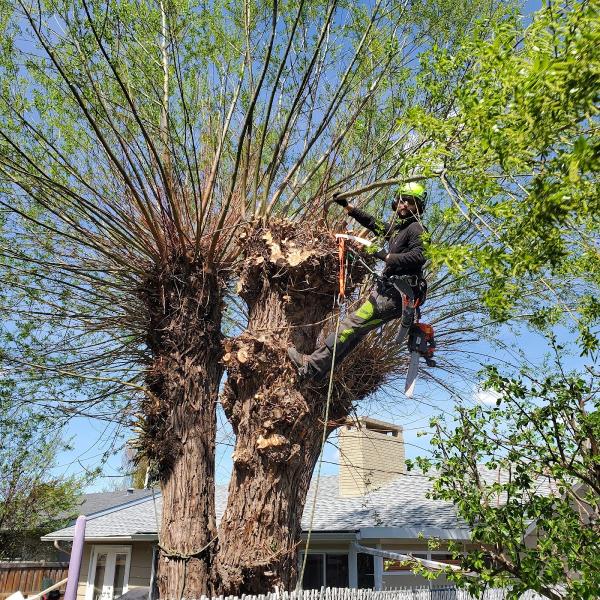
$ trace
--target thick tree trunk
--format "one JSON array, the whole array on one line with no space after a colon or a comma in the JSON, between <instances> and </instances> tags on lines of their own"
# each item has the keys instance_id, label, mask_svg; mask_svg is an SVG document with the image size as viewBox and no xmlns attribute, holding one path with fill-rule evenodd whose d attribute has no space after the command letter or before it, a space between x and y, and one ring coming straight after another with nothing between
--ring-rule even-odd
<instances>
[{"instance_id":1,"label":"thick tree trunk","mask_svg":"<svg viewBox=\"0 0 600 600\"><path fill-rule=\"evenodd\" d=\"M219 549L215 574L219 592L228 594L263 593L277 586L288 590L296 581L296 544L301 531L301 517L312 472L320 451L323 430L322 411L322 394L302 393L290 386L293 376L290 368L282 358L281 340L256 341L249 337L238 338L231 349L242 358L245 353L266 359L261 368L251 359L246 364L251 370L241 369L243 376L238 382L229 381L223 399L223 403L237 436L233 460L233 471L229 489L229 502L219 528Z\"/></svg>"},{"instance_id":2,"label":"thick tree trunk","mask_svg":"<svg viewBox=\"0 0 600 600\"><path fill-rule=\"evenodd\" d=\"M226 343L224 361L228 369L228 378L222 398L223 406L237 436L233 460L233 470L227 507L219 528L219 547L214 575L217 591L223 594L264 593L276 587L289 589L295 584L297 573L297 548L301 527L301 519L312 472L321 449L326 391L326 384L300 383L286 355L286 348L292 343L301 351L313 351L325 320L334 310L333 301L337 287L337 265L335 240L325 234L302 238L302 231L285 223L271 223L268 230L254 231L249 237L246 249L248 258L241 275L241 293L249 307L249 321L246 333ZM335 428L335 420L346 416L350 405L335 396L327 431Z\"/></svg>"},{"instance_id":3,"label":"thick tree trunk","mask_svg":"<svg viewBox=\"0 0 600 600\"><path fill-rule=\"evenodd\" d=\"M214 355L205 362L210 372L200 367L185 369L181 372L182 382L181 398L174 410L171 433L178 446L171 468L161 476L162 502L162 514L159 537L158 587L161 599L197 598L210 592L210 572L216 531L214 497L214 447L216 431L215 404L220 376L218 365L219 357Z\"/></svg>"},{"instance_id":4,"label":"thick tree trunk","mask_svg":"<svg viewBox=\"0 0 600 600\"><path fill-rule=\"evenodd\" d=\"M147 378L148 395L142 407L143 418L141 444L150 461L157 469L162 491L162 516L159 534L158 587L161 599L166 600L195 597L211 593L210 574L216 534L214 498L214 451L216 428L216 403L222 371L220 321L222 312L221 285L220 279L198 261L194 262L183 256L149 275L147 285L141 293L148 308L148 344L152 356Z\"/></svg>"}]
</instances>

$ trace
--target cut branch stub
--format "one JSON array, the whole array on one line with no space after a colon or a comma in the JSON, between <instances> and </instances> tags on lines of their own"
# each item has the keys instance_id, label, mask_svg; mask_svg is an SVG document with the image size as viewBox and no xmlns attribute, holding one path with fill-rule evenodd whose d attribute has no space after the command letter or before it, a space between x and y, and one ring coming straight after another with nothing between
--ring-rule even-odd
<instances>
[{"instance_id":1,"label":"cut branch stub","mask_svg":"<svg viewBox=\"0 0 600 600\"><path fill-rule=\"evenodd\" d=\"M322 225L311 223L302 224L283 219L273 219L264 227L249 226L240 236L244 257L239 273L238 291L249 307L249 330L259 337L261 332L270 331L275 320L269 311L264 310L268 305L274 308L271 296L275 295L279 299L277 310L283 310L285 314L281 315L289 331L274 331L275 336L290 337L293 344L301 351L312 351L323 325L324 319L333 312L336 295L338 291L338 258L336 237ZM350 270L347 288L351 290L356 285L352 278L358 281L364 276L364 269L356 266Z\"/></svg>"}]
</instances>

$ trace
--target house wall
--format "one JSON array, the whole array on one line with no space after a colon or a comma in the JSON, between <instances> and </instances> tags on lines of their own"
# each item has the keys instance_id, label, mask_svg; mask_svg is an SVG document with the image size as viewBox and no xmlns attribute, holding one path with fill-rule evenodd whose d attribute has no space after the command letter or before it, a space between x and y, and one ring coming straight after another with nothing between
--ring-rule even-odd
<instances>
[{"instance_id":1,"label":"house wall","mask_svg":"<svg viewBox=\"0 0 600 600\"><path fill-rule=\"evenodd\" d=\"M129 590L138 587L148 587L150 583L152 563L152 542L114 542L110 543L85 543L79 580L77 600L85 600L92 552L94 546L110 545L131 546L131 558L128 585ZM380 564L380 584L382 589L387 589L411 586L424 586L428 585L437 586L443 585L447 582L445 577L441 577L431 582L422 577L409 572L397 573L391 573L383 571L383 560L376 558L375 565ZM351 540L324 540L311 540L309 552L321 553L325 552L347 554L352 561ZM421 552L427 552L427 544L409 540L392 542L388 540L380 544L374 541L364 542L365 545L403 553L412 551ZM301 544L301 552L303 552L305 544Z\"/></svg>"},{"instance_id":2,"label":"house wall","mask_svg":"<svg viewBox=\"0 0 600 600\"><path fill-rule=\"evenodd\" d=\"M131 547L131 556L128 585L128 590L138 587L148 587L150 583L152 563L152 542L113 542L111 543L85 543L84 550L79 577L79 581L77 595L77 600L85 600L90 566L90 561L93 547L102 545L111 546L117 545Z\"/></svg>"}]
</instances>

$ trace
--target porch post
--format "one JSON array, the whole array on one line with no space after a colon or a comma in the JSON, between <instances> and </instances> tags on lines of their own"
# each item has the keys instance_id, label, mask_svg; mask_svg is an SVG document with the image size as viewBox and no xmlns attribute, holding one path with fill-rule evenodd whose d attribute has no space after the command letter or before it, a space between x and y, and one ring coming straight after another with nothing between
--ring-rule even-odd
<instances>
[{"instance_id":1,"label":"porch post","mask_svg":"<svg viewBox=\"0 0 600 600\"><path fill-rule=\"evenodd\" d=\"M384 560L382 556L374 556L374 584L375 590L382 590L383 565L383 560ZM381 544L376 544L376 549L381 549Z\"/></svg>"},{"instance_id":2,"label":"porch post","mask_svg":"<svg viewBox=\"0 0 600 600\"><path fill-rule=\"evenodd\" d=\"M79 576L82 557L85 537L86 519L85 515L80 515L77 519L75 526L74 535L69 565L67 582L64 600L76 600Z\"/></svg>"},{"instance_id":3,"label":"porch post","mask_svg":"<svg viewBox=\"0 0 600 600\"><path fill-rule=\"evenodd\" d=\"M350 546L348 557L348 582L349 588L352 588L356 589L358 586L357 559L357 552L353 542Z\"/></svg>"}]
</instances>

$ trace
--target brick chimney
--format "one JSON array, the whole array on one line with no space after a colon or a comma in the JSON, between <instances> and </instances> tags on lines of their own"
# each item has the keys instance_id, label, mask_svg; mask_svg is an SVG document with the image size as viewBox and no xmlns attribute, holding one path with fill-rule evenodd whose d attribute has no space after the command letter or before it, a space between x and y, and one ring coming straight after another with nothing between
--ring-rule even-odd
<instances>
[{"instance_id":1,"label":"brick chimney","mask_svg":"<svg viewBox=\"0 0 600 600\"><path fill-rule=\"evenodd\" d=\"M366 417L360 417L356 420L349 420L340 428L339 435L340 460L339 479L339 495L345 497L361 496L367 492L378 488L397 477L399 472L406 473L403 434L403 427Z\"/></svg>"}]
</instances>

